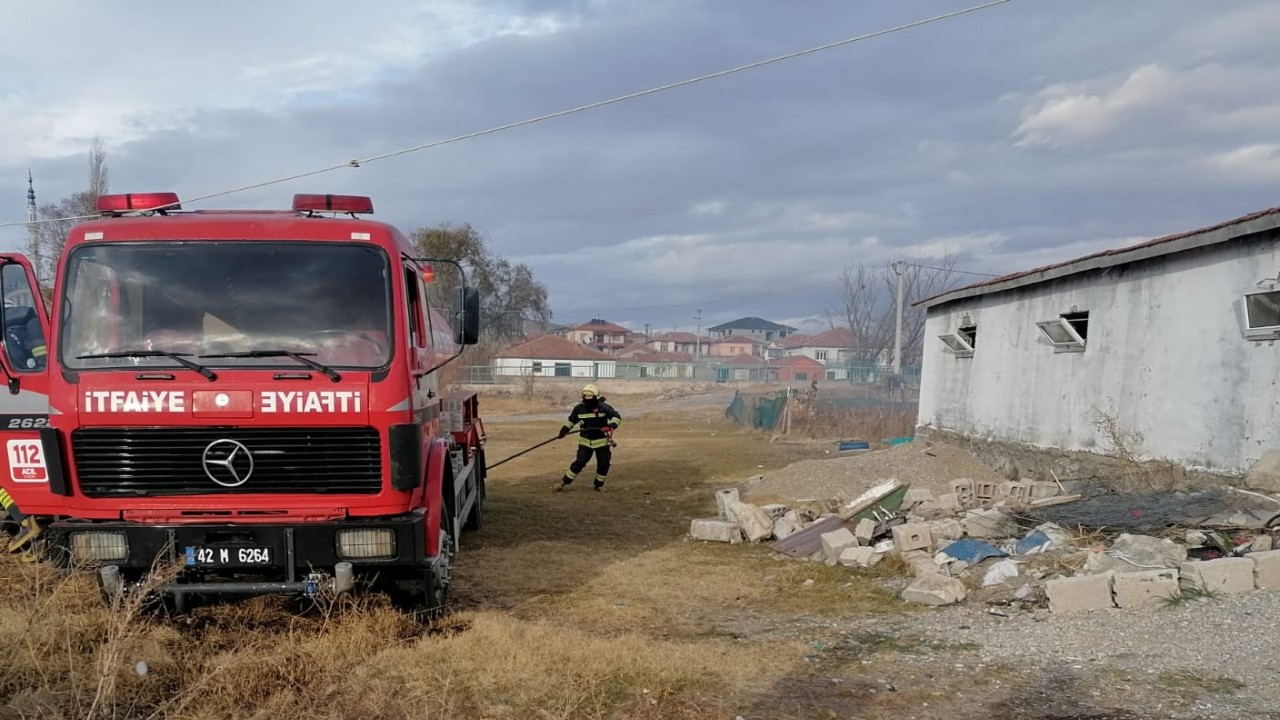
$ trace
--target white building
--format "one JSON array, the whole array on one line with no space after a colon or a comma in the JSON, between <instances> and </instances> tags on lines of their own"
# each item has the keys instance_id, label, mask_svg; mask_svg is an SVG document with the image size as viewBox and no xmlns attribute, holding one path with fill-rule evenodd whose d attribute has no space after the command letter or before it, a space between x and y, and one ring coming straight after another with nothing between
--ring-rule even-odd
<instances>
[{"instance_id":1,"label":"white building","mask_svg":"<svg viewBox=\"0 0 1280 720\"><path fill-rule=\"evenodd\" d=\"M616 373L616 359L612 356L576 342L551 335L544 335L498 353L492 362L492 371L495 376L518 377L522 376L592 378L613 378Z\"/></svg>"},{"instance_id":2,"label":"white building","mask_svg":"<svg viewBox=\"0 0 1280 720\"><path fill-rule=\"evenodd\" d=\"M1246 473L1267 449L1280 447L1280 229L1280 207L1196 231L1163 238L961 288L921 302L928 309L918 422L922 430L950 431L971 438L1045 448L1106 454L1113 452L1107 418L1133 440L1138 458L1171 461L1188 468L1231 474Z\"/></svg>"}]
</instances>

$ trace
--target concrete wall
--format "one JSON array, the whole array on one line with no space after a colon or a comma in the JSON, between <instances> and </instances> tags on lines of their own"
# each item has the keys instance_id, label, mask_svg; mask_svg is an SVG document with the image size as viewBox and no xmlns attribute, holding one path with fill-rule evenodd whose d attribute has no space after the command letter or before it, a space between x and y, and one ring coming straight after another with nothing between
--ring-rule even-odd
<instances>
[{"instance_id":1,"label":"concrete wall","mask_svg":"<svg viewBox=\"0 0 1280 720\"><path fill-rule=\"evenodd\" d=\"M926 325L919 417L921 428L953 431L969 438L1106 454L1114 451L1109 434L1096 424L1099 411L1115 418L1139 459L1170 460L1191 468L1231 474L1245 473L1267 448L1280 446L1280 343L1246 341L1243 336L1242 293L1258 290L1257 282L1280 275L1280 246L1274 231L1213 246L930 308ZM1052 319L1075 308L1090 312L1087 348L1081 353L1056 353L1034 322ZM937 336L956 331L966 313L977 328L977 345L972 358L954 357Z\"/></svg>"}]
</instances>

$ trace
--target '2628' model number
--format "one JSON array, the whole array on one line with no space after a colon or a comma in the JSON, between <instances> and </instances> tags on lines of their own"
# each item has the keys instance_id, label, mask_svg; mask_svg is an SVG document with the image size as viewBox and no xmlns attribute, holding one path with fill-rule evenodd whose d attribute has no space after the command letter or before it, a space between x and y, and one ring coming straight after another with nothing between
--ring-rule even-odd
<instances>
[{"instance_id":1,"label":"'2628' model number","mask_svg":"<svg viewBox=\"0 0 1280 720\"><path fill-rule=\"evenodd\" d=\"M49 417L10 417L8 420L7 429L39 429L49 427Z\"/></svg>"}]
</instances>

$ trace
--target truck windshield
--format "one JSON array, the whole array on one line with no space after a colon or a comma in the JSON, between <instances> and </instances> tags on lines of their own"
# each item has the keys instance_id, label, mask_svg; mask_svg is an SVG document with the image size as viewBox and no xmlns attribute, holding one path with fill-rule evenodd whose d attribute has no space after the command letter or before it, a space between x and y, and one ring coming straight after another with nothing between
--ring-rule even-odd
<instances>
[{"instance_id":1,"label":"truck windshield","mask_svg":"<svg viewBox=\"0 0 1280 720\"><path fill-rule=\"evenodd\" d=\"M203 364L222 367L280 365L296 368L299 363L279 356L281 351L300 353L328 367L373 368L387 364L391 351L391 303L388 260L385 251L369 245L306 242L198 241L118 243L79 246L70 255L61 306L60 359L67 368L86 369L126 366L173 367L175 362L165 357L83 357L133 351L159 351L194 355L241 354L245 356L199 360Z\"/></svg>"}]
</instances>

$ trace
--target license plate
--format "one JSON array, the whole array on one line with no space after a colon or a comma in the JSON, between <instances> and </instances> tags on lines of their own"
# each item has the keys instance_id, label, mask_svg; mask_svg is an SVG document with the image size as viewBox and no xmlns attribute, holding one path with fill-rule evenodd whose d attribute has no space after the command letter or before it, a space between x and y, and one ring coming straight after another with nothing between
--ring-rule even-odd
<instances>
[{"instance_id":1,"label":"license plate","mask_svg":"<svg viewBox=\"0 0 1280 720\"><path fill-rule=\"evenodd\" d=\"M216 547L186 546L185 551L185 564L189 567L208 567L244 565L266 565L271 563L271 549L264 547Z\"/></svg>"}]
</instances>

